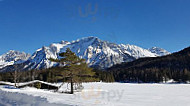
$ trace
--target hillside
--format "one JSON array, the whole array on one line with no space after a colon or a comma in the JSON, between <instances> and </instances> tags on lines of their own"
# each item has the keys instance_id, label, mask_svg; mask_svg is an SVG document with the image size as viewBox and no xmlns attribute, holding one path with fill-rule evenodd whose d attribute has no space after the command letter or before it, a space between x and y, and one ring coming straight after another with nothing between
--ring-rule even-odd
<instances>
[{"instance_id":1,"label":"hillside","mask_svg":"<svg viewBox=\"0 0 190 106\"><path fill-rule=\"evenodd\" d=\"M156 57L142 58L136 60L132 62L129 62L115 65L112 67L107 70L114 73L112 74L114 75L116 80L118 81L131 82L158 82L165 81L170 79L174 79L176 81L181 82L185 82L190 80L190 47L187 48L181 51L168 55L160 57Z\"/></svg>"}]
</instances>

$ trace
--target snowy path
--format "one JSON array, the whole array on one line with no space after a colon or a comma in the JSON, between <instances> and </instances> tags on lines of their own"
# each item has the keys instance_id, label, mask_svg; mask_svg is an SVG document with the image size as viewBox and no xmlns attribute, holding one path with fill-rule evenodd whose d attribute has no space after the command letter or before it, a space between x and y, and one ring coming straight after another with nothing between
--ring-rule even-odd
<instances>
[{"instance_id":1,"label":"snowy path","mask_svg":"<svg viewBox=\"0 0 190 106\"><path fill-rule=\"evenodd\" d=\"M75 93L74 95L58 93L50 92L51 91L38 90L33 88L15 89L8 89L0 87L3 91L13 92L17 93L21 93L17 96L20 98L20 94L25 94L35 96L39 98L39 97L46 98L46 100L45 99L39 99L40 102L42 100L42 102L47 100L51 103L66 104L70 105L89 106L142 106L190 106L190 84L135 84L115 83L87 83L83 84L85 88L82 92L78 93ZM34 101L38 100L38 99L33 98ZM9 103L9 100L5 100L5 101ZM31 104L32 100L28 102ZM27 99L24 103L28 101ZM43 103L42 106L44 106Z\"/></svg>"},{"instance_id":2,"label":"snowy path","mask_svg":"<svg viewBox=\"0 0 190 106\"><path fill-rule=\"evenodd\" d=\"M31 96L24 94L16 93L8 92L0 90L0 106L63 106L63 104L61 105L54 104L52 103L48 103L48 101L44 98Z\"/></svg>"}]
</instances>

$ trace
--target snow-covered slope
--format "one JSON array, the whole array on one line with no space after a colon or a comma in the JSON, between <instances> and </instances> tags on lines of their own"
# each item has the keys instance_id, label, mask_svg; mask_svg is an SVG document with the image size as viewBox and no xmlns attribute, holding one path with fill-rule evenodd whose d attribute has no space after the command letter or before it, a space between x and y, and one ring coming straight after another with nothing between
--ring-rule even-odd
<instances>
[{"instance_id":1,"label":"snow-covered slope","mask_svg":"<svg viewBox=\"0 0 190 106\"><path fill-rule=\"evenodd\" d=\"M25 68L30 69L36 68L37 69L44 68L48 68L53 66L57 64L52 62L51 62L47 59L52 58L59 58L58 54L65 51L67 47L68 48L69 48L74 52L81 58L87 59L86 60L90 67L91 66L102 68L106 68L118 63L120 63L126 61L131 61L135 59L136 58L134 58L128 54L124 53L121 49L119 45L112 43L108 43L110 42L103 41L95 37L89 37L85 38L82 38L82 39L71 42L66 42L62 41L61 43L54 43L47 47L44 47L36 51L31 57L28 62L28 63Z\"/></svg>"},{"instance_id":2,"label":"snow-covered slope","mask_svg":"<svg viewBox=\"0 0 190 106\"><path fill-rule=\"evenodd\" d=\"M38 69L49 68L58 64L50 61L49 62L49 58L53 58L55 59L60 58L58 54L65 51L68 47L69 48L74 52L81 58L84 58L89 65L90 66L104 69L123 62L127 62L132 61L139 58L146 57L154 57L162 55L167 52L161 48L159 53L157 49L154 53L153 49L147 50L149 49L144 49L140 47L133 45L116 44L101 40L99 38L95 37L87 37L85 38L79 39L75 41L70 42L64 41L62 41L58 43L53 43L49 46L45 47L45 46L39 49L35 52L33 54L25 63L24 61L24 65L23 70ZM162 52L163 50L164 52L163 54Z\"/></svg>"},{"instance_id":3,"label":"snow-covered slope","mask_svg":"<svg viewBox=\"0 0 190 106\"><path fill-rule=\"evenodd\" d=\"M153 47L148 50L151 51L153 53L157 54L158 56L162 56L170 54L169 52L161 48L155 47Z\"/></svg>"},{"instance_id":4,"label":"snow-covered slope","mask_svg":"<svg viewBox=\"0 0 190 106\"><path fill-rule=\"evenodd\" d=\"M60 56L58 55L60 52L60 50L69 44L71 43L67 42L62 41L62 42L56 44L56 43L51 44L49 47L43 47L39 49L34 53L33 54L26 63L26 66L23 68L32 69L38 69L49 68L57 64L48 60L51 58L57 59Z\"/></svg>"},{"instance_id":5,"label":"snow-covered slope","mask_svg":"<svg viewBox=\"0 0 190 106\"><path fill-rule=\"evenodd\" d=\"M31 55L23 52L22 52L11 50L10 51L0 56L0 68L2 68L10 65L22 63L26 61L27 59L28 61L28 59L30 56Z\"/></svg>"},{"instance_id":6,"label":"snow-covered slope","mask_svg":"<svg viewBox=\"0 0 190 106\"><path fill-rule=\"evenodd\" d=\"M123 52L124 52L130 55L131 56L135 57L136 59L144 57L154 57L158 56L158 54L150 52L149 50L145 49L144 50L143 48L133 45L126 44L128 45L121 44L120 46Z\"/></svg>"},{"instance_id":7,"label":"snow-covered slope","mask_svg":"<svg viewBox=\"0 0 190 106\"><path fill-rule=\"evenodd\" d=\"M159 54L153 53L150 51L134 45L132 45L126 44L128 45L120 44L120 45L101 40L99 38L95 37L88 37L80 39L70 42L63 41L59 43L54 43L47 47L43 47L35 52L29 60L27 66L26 64L25 68L30 69L34 69L48 68L53 66L57 64L53 62L51 62L47 59L52 58L59 58L58 54L65 51L67 47L68 48L69 48L74 52L80 57L86 59L86 60L90 67L91 66L101 68L106 68L110 67L115 64L117 64L123 62L127 62L132 61L139 58L144 57L154 57L159 56Z\"/></svg>"}]
</instances>

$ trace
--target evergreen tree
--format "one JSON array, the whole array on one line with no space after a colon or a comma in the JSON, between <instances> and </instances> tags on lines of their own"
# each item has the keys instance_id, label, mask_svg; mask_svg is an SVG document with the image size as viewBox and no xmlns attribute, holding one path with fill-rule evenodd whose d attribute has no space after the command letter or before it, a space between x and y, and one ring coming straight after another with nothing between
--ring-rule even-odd
<instances>
[{"instance_id":1,"label":"evergreen tree","mask_svg":"<svg viewBox=\"0 0 190 106\"><path fill-rule=\"evenodd\" d=\"M60 75L59 73L58 77L62 76L64 80L65 79L69 79L70 81L71 89L70 93L73 94L74 92L74 87L73 89L74 83L81 83L86 80L85 79L86 77L90 77L94 75L96 73L92 72L92 69L88 67L88 65L86 64L84 59L81 59L74 53L68 48L67 48L66 52L60 53L59 56L63 57L60 59L49 59L52 61L60 63L62 66L63 64L62 70L60 70Z\"/></svg>"}]
</instances>

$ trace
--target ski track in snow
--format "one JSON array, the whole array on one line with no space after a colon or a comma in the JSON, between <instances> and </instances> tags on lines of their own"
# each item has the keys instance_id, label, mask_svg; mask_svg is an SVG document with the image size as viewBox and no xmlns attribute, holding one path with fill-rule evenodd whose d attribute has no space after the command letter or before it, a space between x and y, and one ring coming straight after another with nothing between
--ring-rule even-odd
<instances>
[{"instance_id":1,"label":"ski track in snow","mask_svg":"<svg viewBox=\"0 0 190 106\"><path fill-rule=\"evenodd\" d=\"M8 94L1 91L0 104L4 103L13 104L18 102L18 105L23 104L25 104L31 106L30 104L40 106L44 106L44 104L42 103L47 103L47 100L49 103L53 103L56 105L55 103L64 105L65 104L69 105L90 106L145 106L190 106L190 99L189 101L190 93L190 85L188 84L138 84L116 83L105 83L96 82L92 83L85 83L82 85L86 88L81 92L77 92L73 95L61 93L57 93L45 90L38 90L34 88L12 89L3 88L1 85L0 89L5 92L9 92ZM24 95L26 94L30 96ZM45 106L48 106L48 104L46 105ZM14 93L9 93L12 92ZM17 97L19 98L14 98ZM35 101L37 102L32 102Z\"/></svg>"}]
</instances>

